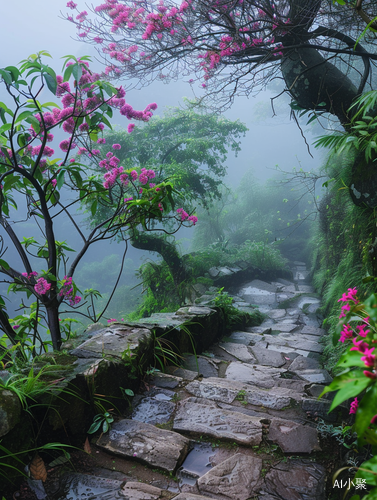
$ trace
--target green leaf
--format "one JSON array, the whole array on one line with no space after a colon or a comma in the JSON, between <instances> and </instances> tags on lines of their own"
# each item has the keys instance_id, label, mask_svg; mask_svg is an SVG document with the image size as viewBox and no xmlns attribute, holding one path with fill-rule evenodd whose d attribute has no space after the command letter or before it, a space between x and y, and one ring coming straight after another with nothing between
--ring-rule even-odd
<instances>
[{"instance_id":1,"label":"green leaf","mask_svg":"<svg viewBox=\"0 0 377 500\"><path fill-rule=\"evenodd\" d=\"M356 418L354 426L354 430L357 434L359 439L363 438L364 433L370 425L371 420L377 413L377 384L375 383L364 375L364 376L369 382L373 384L366 393L362 399L358 407L356 414Z\"/></svg>"},{"instance_id":2,"label":"green leaf","mask_svg":"<svg viewBox=\"0 0 377 500\"><path fill-rule=\"evenodd\" d=\"M361 478L366 479L366 484L371 485L377 485L377 455L372 458L364 462L360 465L359 469L356 474L355 478ZM370 472L366 471L369 470Z\"/></svg>"},{"instance_id":3,"label":"green leaf","mask_svg":"<svg viewBox=\"0 0 377 500\"><path fill-rule=\"evenodd\" d=\"M123 389L125 394L128 396L134 397L132 396L134 396L134 392L130 389Z\"/></svg>"},{"instance_id":4,"label":"green leaf","mask_svg":"<svg viewBox=\"0 0 377 500\"><path fill-rule=\"evenodd\" d=\"M74 78L77 82L78 83L82 75L82 69L80 64L78 63L77 63L73 65L72 74Z\"/></svg>"},{"instance_id":5,"label":"green leaf","mask_svg":"<svg viewBox=\"0 0 377 500\"><path fill-rule=\"evenodd\" d=\"M337 367L344 368L356 367L360 367L365 368L365 364L364 363L361 359L362 354L360 352L356 351L347 351L347 352L343 354L337 364Z\"/></svg>"},{"instance_id":6,"label":"green leaf","mask_svg":"<svg viewBox=\"0 0 377 500\"><path fill-rule=\"evenodd\" d=\"M57 188L60 189L61 189L64 184L65 169L62 169L59 173L56 178L57 182Z\"/></svg>"},{"instance_id":7,"label":"green leaf","mask_svg":"<svg viewBox=\"0 0 377 500\"><path fill-rule=\"evenodd\" d=\"M20 74L20 73L17 67L13 66L8 66L4 69L7 71L11 74L13 81L15 81L19 78Z\"/></svg>"},{"instance_id":8,"label":"green leaf","mask_svg":"<svg viewBox=\"0 0 377 500\"><path fill-rule=\"evenodd\" d=\"M101 86L109 97L112 97L115 92L114 86L113 88L110 84L109 84L105 82L104 81L101 85Z\"/></svg>"},{"instance_id":9,"label":"green leaf","mask_svg":"<svg viewBox=\"0 0 377 500\"><path fill-rule=\"evenodd\" d=\"M63 77L63 81L65 82L69 80L72 74L73 69L74 65L70 65L65 69Z\"/></svg>"},{"instance_id":10,"label":"green leaf","mask_svg":"<svg viewBox=\"0 0 377 500\"><path fill-rule=\"evenodd\" d=\"M361 370L353 372L358 375L354 377L356 378L349 379L348 383L337 392L331 405L330 410L331 411L345 401L351 398L354 398L367 388L372 383L372 380L365 376Z\"/></svg>"},{"instance_id":11,"label":"green leaf","mask_svg":"<svg viewBox=\"0 0 377 500\"><path fill-rule=\"evenodd\" d=\"M0 75L3 79L5 83L11 85L12 83L12 77L11 73L3 69L0 69Z\"/></svg>"},{"instance_id":12,"label":"green leaf","mask_svg":"<svg viewBox=\"0 0 377 500\"><path fill-rule=\"evenodd\" d=\"M95 422L93 422L88 431L89 434L93 434L93 433L97 432L101 425L101 421L103 420L99 420Z\"/></svg>"},{"instance_id":13,"label":"green leaf","mask_svg":"<svg viewBox=\"0 0 377 500\"><path fill-rule=\"evenodd\" d=\"M0 260L0 266L5 269L10 269L10 266L9 265L5 260L1 259Z\"/></svg>"},{"instance_id":14,"label":"green leaf","mask_svg":"<svg viewBox=\"0 0 377 500\"><path fill-rule=\"evenodd\" d=\"M44 73L44 78L46 82L47 86L51 92L55 95L56 95L57 87L57 80L55 76L55 78L49 74L48 73Z\"/></svg>"},{"instance_id":15,"label":"green leaf","mask_svg":"<svg viewBox=\"0 0 377 500\"><path fill-rule=\"evenodd\" d=\"M94 200L94 201L91 206L90 208L92 216L94 216L96 213L98 204L97 200Z\"/></svg>"}]
</instances>

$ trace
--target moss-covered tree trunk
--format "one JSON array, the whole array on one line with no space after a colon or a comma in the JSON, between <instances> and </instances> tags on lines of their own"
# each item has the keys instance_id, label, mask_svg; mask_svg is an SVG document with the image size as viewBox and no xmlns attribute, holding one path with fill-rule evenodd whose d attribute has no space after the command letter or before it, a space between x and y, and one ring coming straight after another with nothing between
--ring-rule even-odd
<instances>
[{"instance_id":1,"label":"moss-covered tree trunk","mask_svg":"<svg viewBox=\"0 0 377 500\"><path fill-rule=\"evenodd\" d=\"M140 249L159 253L162 257L168 266L173 278L175 286L177 287L189 278L188 273L183 261L174 243L169 242L162 237L148 233L139 233L138 231L134 231L131 239L131 243L133 247Z\"/></svg>"}]
</instances>

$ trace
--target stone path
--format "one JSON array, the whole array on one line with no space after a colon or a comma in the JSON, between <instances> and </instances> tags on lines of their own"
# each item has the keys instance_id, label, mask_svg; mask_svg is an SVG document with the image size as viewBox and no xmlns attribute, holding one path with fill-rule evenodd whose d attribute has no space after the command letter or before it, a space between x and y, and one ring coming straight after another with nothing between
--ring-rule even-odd
<instances>
[{"instance_id":1,"label":"stone path","mask_svg":"<svg viewBox=\"0 0 377 500\"><path fill-rule=\"evenodd\" d=\"M304 263L294 262L293 281L281 280L271 283L255 280L234 291L235 306L243 310L250 308L250 304L257 305L266 316L261 326L234 332L199 357L188 357L184 368L170 367L170 374L156 374L152 381L150 390L135 397L132 414L114 424L109 432L100 437L97 446L115 456L147 465L151 479L133 477L117 478L71 474L64 477L54 500L85 498L109 500L115 498L138 500L174 499L179 500L249 500L325 500L325 469L315 461L315 453L321 449L312 415L328 418L329 400L316 400L323 386L331 381L328 371L321 369L318 359L323 349L320 339L324 332L320 327L316 312L320 302L304 279L309 275ZM178 481L153 481L153 468L163 469L168 475L176 474Z\"/></svg>"}]
</instances>

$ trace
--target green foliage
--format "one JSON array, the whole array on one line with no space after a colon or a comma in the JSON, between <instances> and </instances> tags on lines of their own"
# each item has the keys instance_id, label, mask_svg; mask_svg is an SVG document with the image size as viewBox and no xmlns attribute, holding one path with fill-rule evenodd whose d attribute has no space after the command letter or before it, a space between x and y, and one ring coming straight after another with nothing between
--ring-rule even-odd
<instances>
[{"instance_id":1,"label":"green foliage","mask_svg":"<svg viewBox=\"0 0 377 500\"><path fill-rule=\"evenodd\" d=\"M98 414L93 418L93 422L88 430L88 434L93 434L99 430L101 427L102 429L102 433L105 433L110 430L111 426L111 425L114 421L113 417L109 412L105 411L104 413Z\"/></svg>"},{"instance_id":2,"label":"green foliage","mask_svg":"<svg viewBox=\"0 0 377 500\"><path fill-rule=\"evenodd\" d=\"M294 172L291 179L280 176L260 186L253 176L253 172L251 169L242 179L238 188L234 192L228 188L223 189L221 199L213 201L208 208L198 208L198 215L200 222L194 230L193 248L206 248L209 243L227 246L241 245L248 240L254 242L274 242L284 247L285 253L293 253L302 260L306 260L307 246L310 228L309 223L314 216L315 208L313 199L307 191L305 194L306 185L311 179L298 175L296 180ZM301 237L302 243L294 244Z\"/></svg>"},{"instance_id":3,"label":"green foliage","mask_svg":"<svg viewBox=\"0 0 377 500\"><path fill-rule=\"evenodd\" d=\"M107 144L119 143L122 147L118 155L122 165L131 168L135 165L155 170L160 178L173 178L175 187L185 202L205 205L211 200L220 196L219 188L226 171L225 163L229 150L237 154L240 150L240 138L245 135L247 128L238 121L230 121L222 116L195 109L187 102L187 108L168 108L163 117L157 117L142 126L136 126L131 135L122 128L115 129L105 135ZM111 147L106 145L102 147L103 153L111 152Z\"/></svg>"},{"instance_id":4,"label":"green foliage","mask_svg":"<svg viewBox=\"0 0 377 500\"><path fill-rule=\"evenodd\" d=\"M362 153L367 162L376 159L377 149L377 117L375 112L377 101L377 91L369 91L358 97L349 109L349 113L351 117L350 125L345 133L341 133L337 132L330 135L323 136L315 142L316 147L325 147L331 149L332 155L342 154L354 156L357 153Z\"/></svg>"},{"instance_id":5,"label":"green foliage","mask_svg":"<svg viewBox=\"0 0 377 500\"><path fill-rule=\"evenodd\" d=\"M224 314L225 326L228 331L238 328L242 328L248 326L257 326L261 324L265 316L257 309L251 313L240 310L233 306L233 298L229 296L228 292L224 292L224 288L220 288L217 292L215 297L213 300L213 305L222 309Z\"/></svg>"},{"instance_id":6,"label":"green foliage","mask_svg":"<svg viewBox=\"0 0 377 500\"><path fill-rule=\"evenodd\" d=\"M59 315L86 305L85 311L78 312L96 322L104 314L96 309L95 302L102 294L89 282L83 301L73 277L80 262L94 243L118 238L123 241L125 249L119 272L115 277L113 289L107 293L110 301L119 279L127 250L125 233L133 228L146 231L153 229L167 217L173 233L182 222L178 215L166 216L175 207L174 196L176 192L170 180L156 183L155 187L146 184L135 169L133 182L125 181L134 166L117 173L110 180L88 168L88 160L99 164L97 142L101 137L104 126L111 128L109 120L113 115L112 100L122 90L98 79L98 75L90 71L87 57L68 56L64 58L63 74L64 90L59 87L57 75L43 60L49 53L42 51L22 61L19 67L10 66L0 70L0 83L11 103L11 109L4 101L0 105L0 224L12 247L3 246L0 261L0 272L3 282L9 285L7 294L17 293L20 314L9 319L4 298L0 297L0 328L4 334L0 341L0 351L4 352L8 343L18 346L25 359L47 350L50 344L59 351L64 333L69 337L72 320L59 321ZM76 222L75 211L84 207L90 211L93 220L102 207L111 208L107 218L86 231ZM81 247L75 250L58 236L64 223L71 223L71 230L80 237ZM52 131L63 128L70 136L59 144L61 158L54 157L56 151L46 144L53 139ZM47 89L57 97L64 95L61 105L51 102L40 103L39 99ZM16 229L21 222L26 224L32 235L18 236ZM5 257L11 252L18 257L16 269L10 266ZM72 151L77 145L81 147L76 157ZM51 335L51 340L46 341L42 334ZM17 207L17 198L24 202Z\"/></svg>"},{"instance_id":7,"label":"green foliage","mask_svg":"<svg viewBox=\"0 0 377 500\"><path fill-rule=\"evenodd\" d=\"M359 398L352 403L358 403L352 412L355 413L355 422L352 428L352 432L356 433L359 447L369 445L374 456L369 460L365 461L357 470L356 478L363 478L367 480L366 484L374 486L366 498L375 498L377 491L377 462L376 458L377 450L377 381L375 373L376 365L374 352L374 346L377 341L377 295L373 294L361 303L354 294L350 293L342 297L344 317L340 320L333 335L334 344L341 340L349 344L337 364L342 370L324 390L320 396L332 391L336 393L331 405L330 411L351 398ZM352 348L349 345L352 338Z\"/></svg>"},{"instance_id":8,"label":"green foliage","mask_svg":"<svg viewBox=\"0 0 377 500\"><path fill-rule=\"evenodd\" d=\"M326 185L326 193L319 205L319 222L312 236L310 243L314 249L313 256L313 284L322 297L321 310L326 319L325 325L332 333L338 322L338 300L347 288L358 287L359 296L363 299L373 291L373 282L362 282L363 277L376 275L376 258L375 245L377 233L376 228L376 215L375 211L358 207L353 204L348 192L344 187L350 182L353 157L348 158L342 154L332 156L324 168L325 172L333 180ZM343 346L333 346L329 337L325 337L326 344L322 359L323 363L329 370L335 373L340 370L336 366L338 360L343 351Z\"/></svg>"}]
</instances>

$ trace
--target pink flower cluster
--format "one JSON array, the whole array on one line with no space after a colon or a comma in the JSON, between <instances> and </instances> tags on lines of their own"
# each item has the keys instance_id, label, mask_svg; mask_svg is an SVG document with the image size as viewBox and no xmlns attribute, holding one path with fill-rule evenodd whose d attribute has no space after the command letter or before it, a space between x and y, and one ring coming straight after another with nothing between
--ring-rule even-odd
<instances>
[{"instance_id":1,"label":"pink flower cluster","mask_svg":"<svg viewBox=\"0 0 377 500\"><path fill-rule=\"evenodd\" d=\"M185 212L183 208L179 208L178 210L177 208L177 213L180 214L181 220L182 222L186 220L191 221L193 224L194 225L197 223L198 219L196 216L189 216L187 212Z\"/></svg>"},{"instance_id":2,"label":"pink flower cluster","mask_svg":"<svg viewBox=\"0 0 377 500\"><path fill-rule=\"evenodd\" d=\"M349 414L356 414L356 413L358 406L358 402L359 404L357 397L351 402L350 407L350 409Z\"/></svg>"},{"instance_id":3,"label":"pink flower cluster","mask_svg":"<svg viewBox=\"0 0 377 500\"><path fill-rule=\"evenodd\" d=\"M46 294L51 287L51 283L48 283L46 279L42 277L38 279L36 284L34 287L35 292L39 294L40 295L42 295Z\"/></svg>"},{"instance_id":4,"label":"pink flower cluster","mask_svg":"<svg viewBox=\"0 0 377 500\"><path fill-rule=\"evenodd\" d=\"M62 281L62 287L61 287L59 292L59 296L69 300L70 306L74 306L80 303L81 301L81 297L77 295L75 295L74 290L72 279L72 277L63 276L65 277Z\"/></svg>"},{"instance_id":5,"label":"pink flower cluster","mask_svg":"<svg viewBox=\"0 0 377 500\"><path fill-rule=\"evenodd\" d=\"M375 347L370 348L368 343L364 341L370 331L371 330L367 328L369 324L369 317L363 319L363 323L356 326L356 333L350 324L344 324L341 333L339 341L344 343L347 340L352 340L353 346L349 349L352 351L356 351L362 354L361 360L364 362L365 366L372 370L364 370L364 375L372 379L377 379L376 369L377 367L375 354L373 354ZM346 312L350 312L350 301L354 305L358 304L359 302L357 298L357 288L350 288L346 294L345 292L337 302L347 302L342 308L342 312L340 316L340 319L346 316Z\"/></svg>"},{"instance_id":6,"label":"pink flower cluster","mask_svg":"<svg viewBox=\"0 0 377 500\"><path fill-rule=\"evenodd\" d=\"M29 280L33 277L35 277L39 274L37 272L33 272L29 273L29 274L25 272L26 273L22 273L22 277L23 276Z\"/></svg>"}]
</instances>

